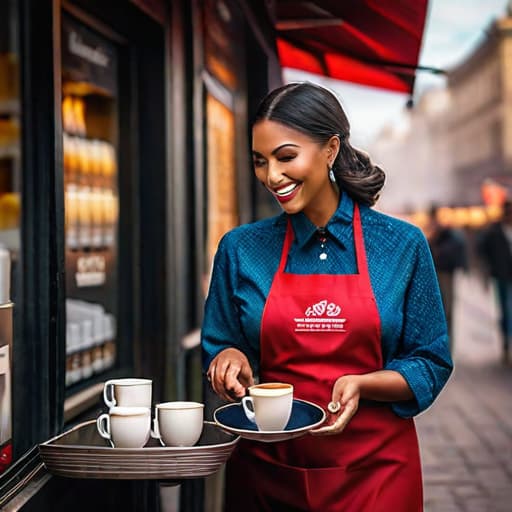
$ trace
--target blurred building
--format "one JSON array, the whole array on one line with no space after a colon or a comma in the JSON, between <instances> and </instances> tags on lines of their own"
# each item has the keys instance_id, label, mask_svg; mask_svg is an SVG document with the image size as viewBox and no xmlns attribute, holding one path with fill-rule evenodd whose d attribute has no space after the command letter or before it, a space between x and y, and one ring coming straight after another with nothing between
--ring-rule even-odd
<instances>
[{"instance_id":1,"label":"blurred building","mask_svg":"<svg viewBox=\"0 0 512 512\"><path fill-rule=\"evenodd\" d=\"M456 67L448 71L446 88L430 90L423 95L413 109L405 110L401 118L392 125L385 128L370 147L370 152L376 161L382 165L387 174L387 187L379 203L380 209L397 213L425 209L432 202L448 205L474 205L482 203L482 185L490 180L508 187L512 186L512 8L509 5L508 14L490 25L483 40L467 58Z\"/></svg>"},{"instance_id":2,"label":"blurred building","mask_svg":"<svg viewBox=\"0 0 512 512\"><path fill-rule=\"evenodd\" d=\"M452 105L449 124L453 162L453 175L456 188L459 192L455 198L470 203L481 203L481 186L486 178L492 178L499 182L512 184L512 51L512 26L511 7L509 7L509 15L492 23L487 32L487 36L467 59L448 73L448 85L452 98ZM459 197L462 190L465 196Z\"/></svg>"},{"instance_id":3,"label":"blurred building","mask_svg":"<svg viewBox=\"0 0 512 512\"><path fill-rule=\"evenodd\" d=\"M414 108L404 110L399 120L392 125L387 126L379 135L369 149L372 158L385 170L387 178L385 188L378 205L379 209L392 213L406 213L413 210L427 208L434 198L438 202L445 203L450 202L454 194L454 187L451 173L452 165L449 138L449 128L446 122L446 117L450 110L450 93L445 89L433 89L424 94Z\"/></svg>"}]
</instances>

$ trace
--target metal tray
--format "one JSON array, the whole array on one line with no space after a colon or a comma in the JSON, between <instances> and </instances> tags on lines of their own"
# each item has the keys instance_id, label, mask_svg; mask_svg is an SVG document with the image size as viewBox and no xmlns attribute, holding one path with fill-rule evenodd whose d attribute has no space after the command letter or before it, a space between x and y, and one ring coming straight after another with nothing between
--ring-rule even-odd
<instances>
[{"instance_id":1,"label":"metal tray","mask_svg":"<svg viewBox=\"0 0 512 512\"><path fill-rule=\"evenodd\" d=\"M226 462L240 438L222 430L214 423L205 421L201 437L194 447L163 447L154 439L150 439L145 447L133 449L129 448L112 448L97 432L95 419L80 424L69 430L39 445L39 452L48 471L56 475L74 478L103 479L143 479L174 480L205 477L214 473Z\"/></svg>"}]
</instances>

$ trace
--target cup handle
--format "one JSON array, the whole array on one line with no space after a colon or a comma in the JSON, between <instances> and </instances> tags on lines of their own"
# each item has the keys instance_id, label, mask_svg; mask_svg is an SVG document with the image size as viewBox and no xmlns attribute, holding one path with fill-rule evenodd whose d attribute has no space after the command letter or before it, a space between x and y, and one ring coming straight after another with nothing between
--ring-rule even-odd
<instances>
[{"instance_id":1,"label":"cup handle","mask_svg":"<svg viewBox=\"0 0 512 512\"><path fill-rule=\"evenodd\" d=\"M157 439L161 439L161 435L159 431L159 427L158 422L156 414L155 417L153 420L153 429L151 429L151 437Z\"/></svg>"},{"instance_id":2,"label":"cup handle","mask_svg":"<svg viewBox=\"0 0 512 512\"><path fill-rule=\"evenodd\" d=\"M107 439L107 440L111 440L110 431L110 417L108 413L105 413L100 415L97 419L97 429L101 437ZM105 423L105 428L103 428L103 423Z\"/></svg>"},{"instance_id":3,"label":"cup handle","mask_svg":"<svg viewBox=\"0 0 512 512\"><path fill-rule=\"evenodd\" d=\"M246 397L243 397L241 402L245 414L249 421L253 423L255 423L254 403L252 397L248 396L244 396ZM251 407L252 409L249 408L247 404L249 403L250 401Z\"/></svg>"},{"instance_id":4,"label":"cup handle","mask_svg":"<svg viewBox=\"0 0 512 512\"><path fill-rule=\"evenodd\" d=\"M104 384L103 395L104 401L106 405L110 408L116 406L116 401L114 395L113 388L114 390L114 384L113 380L109 380ZM109 397L109 393L108 391L110 388L110 393L111 397Z\"/></svg>"}]
</instances>

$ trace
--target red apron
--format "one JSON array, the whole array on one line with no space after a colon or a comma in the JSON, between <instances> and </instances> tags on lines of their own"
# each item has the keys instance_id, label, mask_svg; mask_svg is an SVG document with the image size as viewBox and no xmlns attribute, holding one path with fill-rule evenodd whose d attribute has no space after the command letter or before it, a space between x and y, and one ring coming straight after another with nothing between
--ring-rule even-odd
<instances>
[{"instance_id":1,"label":"red apron","mask_svg":"<svg viewBox=\"0 0 512 512\"><path fill-rule=\"evenodd\" d=\"M422 510L422 482L418 443L413 419L399 418L386 403L361 401L357 412L341 434L318 437L307 435L297 439L276 443L265 443L241 440L228 463L226 474L226 511L295 511L414 512ZM314 402L324 407L329 403L334 382L343 374L363 374L383 368L381 345L380 320L369 277L358 205L354 209L353 227L358 274L344 275L303 275L284 272L288 254L293 238L293 230L289 221L278 271L275 275L264 309L261 330L261 353L260 382L278 381L293 383L295 397Z\"/></svg>"}]
</instances>

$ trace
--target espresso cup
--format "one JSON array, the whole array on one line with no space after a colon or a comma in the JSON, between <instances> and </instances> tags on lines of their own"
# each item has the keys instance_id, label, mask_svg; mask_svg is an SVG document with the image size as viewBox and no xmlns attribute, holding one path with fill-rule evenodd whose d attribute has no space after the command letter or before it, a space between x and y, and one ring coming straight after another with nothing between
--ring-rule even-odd
<instances>
[{"instance_id":1,"label":"espresso cup","mask_svg":"<svg viewBox=\"0 0 512 512\"><path fill-rule=\"evenodd\" d=\"M104 413L97 418L97 428L101 437L109 440L114 447L119 448L142 448L147 442L150 436L151 426L151 420L150 409L145 407L116 407L111 408L108 413Z\"/></svg>"},{"instance_id":2,"label":"espresso cup","mask_svg":"<svg viewBox=\"0 0 512 512\"><path fill-rule=\"evenodd\" d=\"M151 408L152 400L152 381L148 379L132 378L124 378L122 379L115 379L109 380L104 384L103 395L105 404L110 408L115 406L128 407L144 407Z\"/></svg>"},{"instance_id":3,"label":"espresso cup","mask_svg":"<svg viewBox=\"0 0 512 512\"><path fill-rule=\"evenodd\" d=\"M274 382L270 383L257 384L248 388L249 396L242 398L242 405L245 413L248 419L256 424L259 430L264 431L279 431L284 430L289 420L291 414L293 399L293 386L290 384ZM248 407L249 402L253 408Z\"/></svg>"},{"instance_id":4,"label":"espresso cup","mask_svg":"<svg viewBox=\"0 0 512 512\"><path fill-rule=\"evenodd\" d=\"M192 446L196 444L201 435L203 427L203 420L204 404L198 402L184 401L173 401L157 404L155 407L154 427L151 433L152 437L159 439L162 446Z\"/></svg>"}]
</instances>

